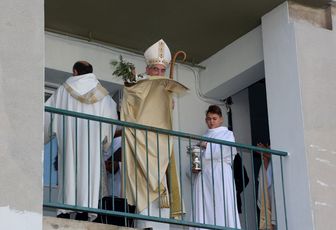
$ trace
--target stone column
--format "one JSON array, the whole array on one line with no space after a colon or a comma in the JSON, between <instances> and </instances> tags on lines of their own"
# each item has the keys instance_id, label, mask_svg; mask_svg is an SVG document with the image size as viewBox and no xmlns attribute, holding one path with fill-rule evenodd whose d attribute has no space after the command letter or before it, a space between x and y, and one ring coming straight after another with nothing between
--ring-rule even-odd
<instances>
[{"instance_id":1,"label":"stone column","mask_svg":"<svg viewBox=\"0 0 336 230\"><path fill-rule=\"evenodd\" d=\"M332 19L331 14L332 10L323 8L319 9L293 4L284 3L262 17L262 22L264 57L270 133L272 148L288 151L290 155L284 160L284 173L288 229L334 229L333 223L336 210L336 182L335 178L336 172L336 148L335 144L336 132L336 105L335 101L336 95L336 40L336 32L332 28ZM277 217L281 219L284 213L280 210ZM279 222L280 229L284 229L284 222ZM278 191L277 201L281 201L279 197L280 191Z\"/></svg>"},{"instance_id":2,"label":"stone column","mask_svg":"<svg viewBox=\"0 0 336 230\"><path fill-rule=\"evenodd\" d=\"M0 78L0 166L1 170L0 177L0 229L28 229L37 230L42 229L42 183L43 125L44 52L44 0L25 1L21 0L1 0L0 5Z\"/></svg>"}]
</instances>

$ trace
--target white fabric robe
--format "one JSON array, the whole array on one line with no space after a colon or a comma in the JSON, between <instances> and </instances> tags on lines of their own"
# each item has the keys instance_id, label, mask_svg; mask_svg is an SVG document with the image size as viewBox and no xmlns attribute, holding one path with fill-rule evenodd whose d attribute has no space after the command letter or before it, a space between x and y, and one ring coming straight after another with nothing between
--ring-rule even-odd
<instances>
[{"instance_id":1,"label":"white fabric robe","mask_svg":"<svg viewBox=\"0 0 336 230\"><path fill-rule=\"evenodd\" d=\"M90 121L90 126L88 126L88 120L82 119L78 119L77 124L77 134L75 127L75 118L65 116L65 136L63 136L63 116L59 115L54 116L52 122L52 130L50 130L50 113L45 113L45 140L47 141L51 133L56 135L58 139L58 180L59 198L58 202L70 205L76 205L82 207L98 208L98 205L101 181L102 142L105 138L109 143L113 135L111 125L102 123L101 135L99 122ZM98 101L92 104L82 103L70 95L62 84L58 89L45 104L47 106L110 118L117 119L116 104L108 94ZM79 95L83 95L94 90L99 82L93 74L80 75L80 76L71 77L65 82ZM59 212L66 212L63 209ZM76 146L76 137L77 139L77 149Z\"/></svg>"},{"instance_id":2,"label":"white fabric robe","mask_svg":"<svg viewBox=\"0 0 336 230\"><path fill-rule=\"evenodd\" d=\"M114 196L121 197L121 174L120 170L121 166L121 162L119 162L119 169L116 173L112 172L113 173L107 172L107 179L108 195L112 195ZM113 147L112 144L106 152L104 152L104 160L106 161L120 148L121 148L122 141L122 137L121 136L119 137L114 138L113 143Z\"/></svg>"},{"instance_id":3,"label":"white fabric robe","mask_svg":"<svg viewBox=\"0 0 336 230\"><path fill-rule=\"evenodd\" d=\"M231 163L236 153L236 148L224 145L222 145L222 152L221 149L221 145L207 143L207 146L205 150L202 154L202 171L196 175L194 186L194 200L195 204L194 208L195 216L195 221L201 223L223 226L234 228L241 228L237 207L236 194L233 177ZM217 127L219 128L209 129L204 136L207 137L233 142L235 141L233 133L225 127ZM212 171L211 160L213 163L213 169ZM214 192L213 189L213 180L214 182ZM223 182L223 176L224 178L224 185Z\"/></svg>"}]
</instances>

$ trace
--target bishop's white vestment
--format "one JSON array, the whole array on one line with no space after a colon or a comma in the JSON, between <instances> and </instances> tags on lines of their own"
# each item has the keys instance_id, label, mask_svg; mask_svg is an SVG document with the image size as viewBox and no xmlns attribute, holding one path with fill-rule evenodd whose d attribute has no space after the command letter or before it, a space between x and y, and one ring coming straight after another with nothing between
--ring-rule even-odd
<instances>
[{"instance_id":1,"label":"bishop's white vestment","mask_svg":"<svg viewBox=\"0 0 336 230\"><path fill-rule=\"evenodd\" d=\"M236 154L236 148L224 145L207 143L206 149L202 154L202 171L197 174L194 185L194 200L195 204L194 208L195 212L194 217L196 222L235 228L240 228L240 222L237 208L236 193L231 165ZM209 129L204 136L206 137L233 142L235 141L233 133L225 127L217 127L219 128Z\"/></svg>"},{"instance_id":2,"label":"bishop's white vestment","mask_svg":"<svg viewBox=\"0 0 336 230\"><path fill-rule=\"evenodd\" d=\"M97 122L72 117L53 114L51 123L50 113L45 113L45 140L47 141L51 134L56 134L58 141L58 178L59 202L68 205L74 205L82 207L97 208L100 194L102 189L101 182L101 170L106 171L101 168L103 149L103 142L110 142L113 135L111 125ZM118 119L116 108L116 104L108 94L107 90L101 86L95 75L90 73L82 75L70 77L49 99L46 103L47 106L114 119ZM66 212L63 209L59 212ZM94 217L89 215L91 219Z\"/></svg>"}]
</instances>

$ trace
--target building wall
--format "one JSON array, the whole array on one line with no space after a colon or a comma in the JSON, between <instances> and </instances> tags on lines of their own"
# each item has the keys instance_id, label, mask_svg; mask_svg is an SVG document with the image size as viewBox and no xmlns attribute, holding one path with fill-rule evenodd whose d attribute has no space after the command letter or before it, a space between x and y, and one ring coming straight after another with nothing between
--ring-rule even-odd
<instances>
[{"instance_id":1,"label":"building wall","mask_svg":"<svg viewBox=\"0 0 336 230\"><path fill-rule=\"evenodd\" d=\"M75 62L79 60L86 60L92 64L94 72L99 79L120 84L123 82L112 75L113 67L110 63L114 60L119 60L120 53L123 57L123 58L133 63L136 68L138 73L143 73L145 70L144 60L142 56L123 51L118 49L114 49L110 47L65 36L46 32L45 36L46 40L45 51L46 55L45 60L47 69L48 68L72 73L72 67Z\"/></svg>"},{"instance_id":2,"label":"building wall","mask_svg":"<svg viewBox=\"0 0 336 230\"><path fill-rule=\"evenodd\" d=\"M263 78L263 56L261 32L261 27L259 26L241 37L206 60L200 63L207 68L201 72L201 89L209 96L226 98L242 90L257 81Z\"/></svg>"},{"instance_id":3,"label":"building wall","mask_svg":"<svg viewBox=\"0 0 336 230\"><path fill-rule=\"evenodd\" d=\"M270 140L272 144L272 148L287 151L290 155L283 160L284 166L284 173L287 215L289 229L313 229L312 214L310 204L309 172L307 164L307 160L306 151L304 143L304 131L303 116L301 108L301 100L299 76L297 57L297 50L294 25L289 22L288 7L286 2L262 17L263 44L264 56L266 85L268 108L270 135ZM278 218L283 221L279 222L280 229L285 229L285 224L283 220L284 210L277 210L278 214ZM275 176L279 171L279 165L275 163L274 168ZM280 191L279 179L275 185L275 191ZM277 203L282 203L281 197L276 194L277 198Z\"/></svg>"},{"instance_id":4,"label":"building wall","mask_svg":"<svg viewBox=\"0 0 336 230\"><path fill-rule=\"evenodd\" d=\"M311 194L311 201L310 205L313 211L313 218L315 229L334 229L335 220L331 217L336 213L336 182L335 178L336 172L336 148L335 144L336 130L336 121L335 117L336 109L336 105L335 101L336 95L336 55L336 30L330 30L314 27L310 25L301 23L294 23L295 34L297 43L298 63L299 77L302 99L302 108L305 139L305 146L309 171L309 182Z\"/></svg>"},{"instance_id":5,"label":"building wall","mask_svg":"<svg viewBox=\"0 0 336 230\"><path fill-rule=\"evenodd\" d=\"M0 15L0 119L0 166L1 170L0 177L0 229L23 230L27 229L36 230L42 229L42 175L43 131L42 126L43 122L43 96L44 62L44 1L40 0L25 1L15 0L2 0L0 4L2 11Z\"/></svg>"},{"instance_id":6,"label":"building wall","mask_svg":"<svg viewBox=\"0 0 336 230\"><path fill-rule=\"evenodd\" d=\"M290 155L284 159L284 174L288 225L289 229L334 229L335 197L336 189L334 177L336 168L335 146L334 142L335 132L335 122L334 115L336 111L334 100L335 96L334 89L336 85L335 74L335 64L336 58L333 54L336 50L336 35L334 30L330 30L330 26L327 22L331 22L330 10L312 9L302 6L295 5L293 9L291 4L284 3L264 16L262 19L265 71L270 129L272 147L288 151Z\"/></svg>"}]
</instances>

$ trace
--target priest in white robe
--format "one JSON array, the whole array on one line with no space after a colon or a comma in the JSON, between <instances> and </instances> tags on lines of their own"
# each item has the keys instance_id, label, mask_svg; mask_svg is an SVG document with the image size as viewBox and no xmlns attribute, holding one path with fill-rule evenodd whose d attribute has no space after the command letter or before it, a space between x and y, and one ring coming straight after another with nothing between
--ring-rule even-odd
<instances>
[{"instance_id":1,"label":"priest in white robe","mask_svg":"<svg viewBox=\"0 0 336 230\"><path fill-rule=\"evenodd\" d=\"M206 149L202 153L202 171L197 173L194 183L194 191L195 213L191 214L191 218L194 218L196 222L201 223L216 225L234 228L241 228L237 207L236 194L232 169L232 165L234 157L237 153L236 148L224 145L207 143L202 142L201 146ZM233 142L235 141L233 133L226 127L221 126L223 119L221 109L215 105L210 105L206 113L206 122L209 129L204 136L210 138L218 139Z\"/></svg>"},{"instance_id":2,"label":"priest in white robe","mask_svg":"<svg viewBox=\"0 0 336 230\"><path fill-rule=\"evenodd\" d=\"M103 188L101 180L101 175L105 168L102 167L103 139L105 144L110 142L113 135L111 125L102 123L94 121L89 121L85 119L77 119L73 117L53 114L51 121L50 113L45 113L45 140L56 134L58 142L58 180L59 202L63 204L88 208L97 208L100 196ZM88 62L80 61L73 66L73 76L67 79L48 100L45 105L57 108L109 118L117 119L116 104L110 96L108 92L99 82L96 77L92 72L92 67ZM64 210L59 210L58 215L69 215L70 211ZM88 215L89 220L93 220L95 217L94 213ZM68 216L63 217L68 218Z\"/></svg>"}]
</instances>

